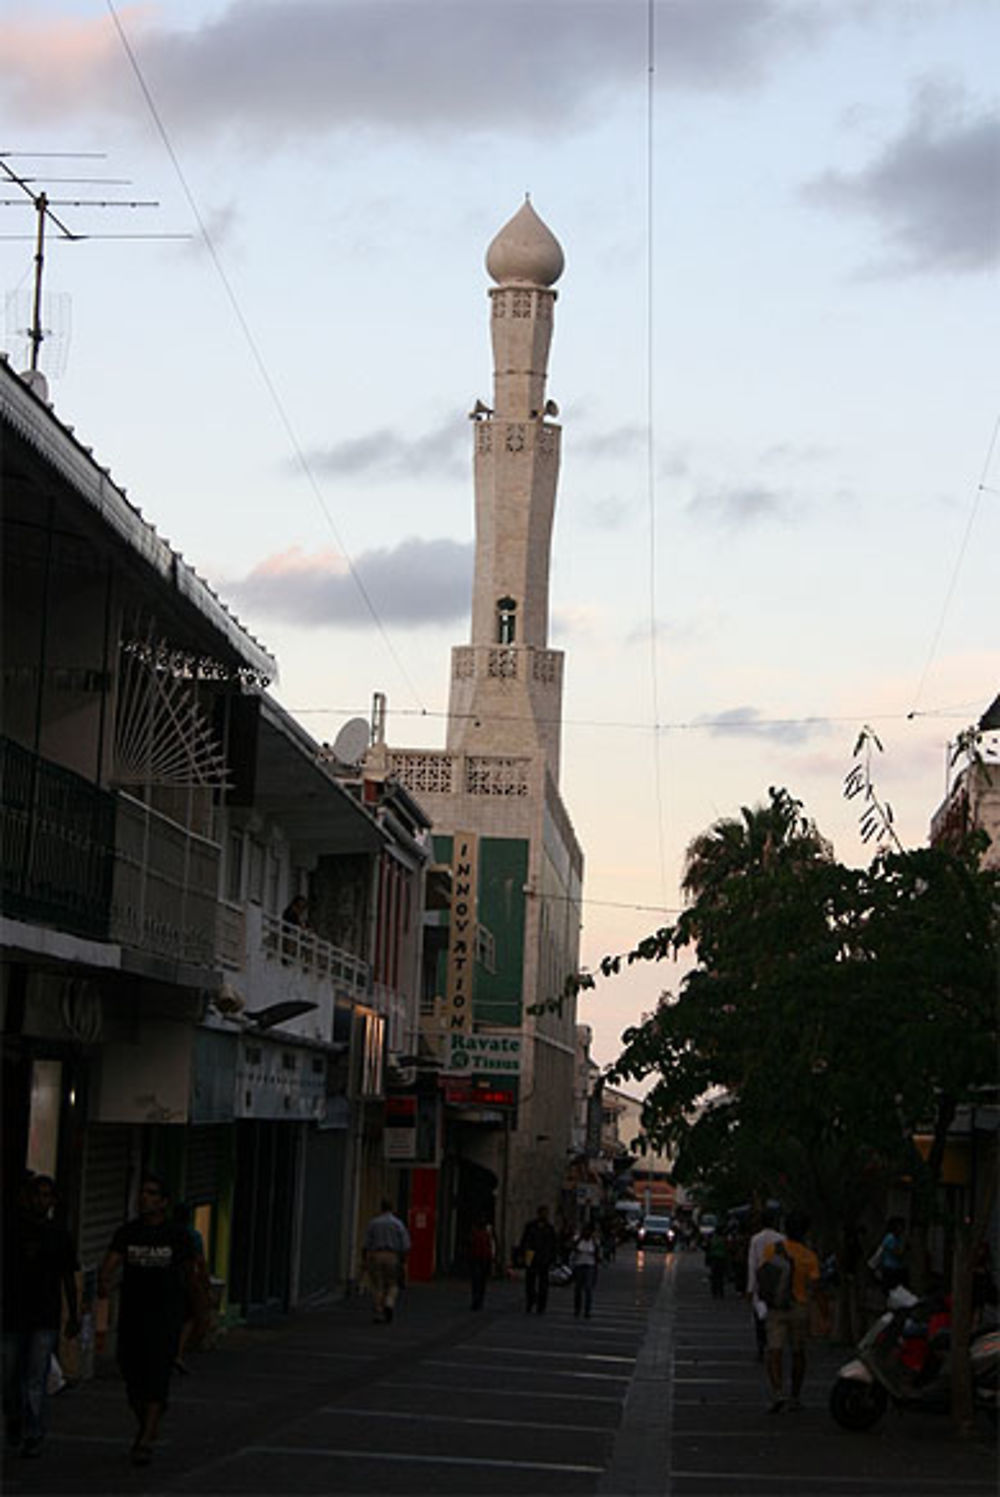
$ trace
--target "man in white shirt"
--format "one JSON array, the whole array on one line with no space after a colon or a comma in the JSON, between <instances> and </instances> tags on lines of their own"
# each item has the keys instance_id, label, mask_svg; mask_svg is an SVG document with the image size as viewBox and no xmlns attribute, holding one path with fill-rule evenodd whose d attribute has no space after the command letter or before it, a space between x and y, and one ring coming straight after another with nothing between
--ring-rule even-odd
<instances>
[{"instance_id":1,"label":"man in white shirt","mask_svg":"<svg viewBox=\"0 0 1000 1497\"><path fill-rule=\"evenodd\" d=\"M363 1245L363 1263L372 1287L375 1318L378 1322L391 1323L402 1279L404 1265L411 1246L410 1236L404 1224L393 1212L391 1201L382 1199L380 1213L371 1219L366 1228Z\"/></svg>"},{"instance_id":2,"label":"man in white shirt","mask_svg":"<svg viewBox=\"0 0 1000 1497\"><path fill-rule=\"evenodd\" d=\"M761 1213L761 1227L750 1239L748 1250L746 1292L751 1302L757 1349L757 1360L763 1362L766 1342L766 1327L768 1307L757 1295L757 1272L763 1259L765 1250L775 1242L784 1240L783 1235L778 1228L779 1213L774 1207L766 1206Z\"/></svg>"}]
</instances>

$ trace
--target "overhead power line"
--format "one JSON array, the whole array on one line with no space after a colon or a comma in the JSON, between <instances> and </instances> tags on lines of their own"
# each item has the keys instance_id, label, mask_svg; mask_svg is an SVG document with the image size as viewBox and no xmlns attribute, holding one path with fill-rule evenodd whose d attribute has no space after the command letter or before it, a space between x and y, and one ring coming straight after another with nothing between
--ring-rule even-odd
<instances>
[{"instance_id":1,"label":"overhead power line","mask_svg":"<svg viewBox=\"0 0 1000 1497\"><path fill-rule=\"evenodd\" d=\"M555 718L551 719L525 714L450 713L445 709L420 709L390 708L388 715L398 717L418 717L427 719L487 721L491 723L535 722L541 724L559 722L565 727L636 731L649 733L670 732L729 731L750 734L759 729L847 724L923 720L968 722L969 714L979 709L977 701L946 707L904 712L861 711L850 714L819 714L795 717L756 718L744 720L711 717L656 723L635 720ZM341 704L334 705L293 706L288 709L296 716L322 715L352 717L366 714L369 708Z\"/></svg>"},{"instance_id":2,"label":"overhead power line","mask_svg":"<svg viewBox=\"0 0 1000 1497\"><path fill-rule=\"evenodd\" d=\"M299 440L287 410L250 327L195 198L139 63L118 14L113 0L105 0L116 30L160 138L169 158L257 370L288 440L298 465L342 554L367 610L376 626L388 652L415 701L421 704L421 696L395 647L342 538Z\"/></svg>"},{"instance_id":3,"label":"overhead power line","mask_svg":"<svg viewBox=\"0 0 1000 1497\"><path fill-rule=\"evenodd\" d=\"M913 711L907 715L918 716L916 710L937 652L945 624L957 586L958 580L975 524L983 493L996 493L986 484L1000 433L1000 412L998 412L987 447L986 454L964 531L928 653L913 699Z\"/></svg>"},{"instance_id":4,"label":"overhead power line","mask_svg":"<svg viewBox=\"0 0 1000 1497\"><path fill-rule=\"evenodd\" d=\"M659 726L659 670L657 580L657 504L655 404L655 331L654 306L655 284L654 258L655 172L655 0L647 0L646 179L646 415L647 419L646 476L649 540L649 658L653 728L653 775L661 894L665 896L666 884L665 818Z\"/></svg>"}]
</instances>

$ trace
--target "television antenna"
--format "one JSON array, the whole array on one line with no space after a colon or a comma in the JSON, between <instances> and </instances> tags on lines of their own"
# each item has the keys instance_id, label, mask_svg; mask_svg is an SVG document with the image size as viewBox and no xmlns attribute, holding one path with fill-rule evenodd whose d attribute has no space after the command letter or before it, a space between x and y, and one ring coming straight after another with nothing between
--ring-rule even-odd
<instances>
[{"instance_id":1,"label":"television antenna","mask_svg":"<svg viewBox=\"0 0 1000 1497\"><path fill-rule=\"evenodd\" d=\"M31 348L30 372L37 372L41 346L47 336L42 320L42 288L47 229L54 231L61 242L79 242L98 239L190 239L192 235L185 233L92 233L73 229L55 209L108 208L136 209L158 207L158 200L91 197L53 197L47 189L53 185L129 185L129 179L95 176L78 176L49 178L46 186L40 186L38 176L23 174L9 164L12 159L106 160L104 152L7 152L0 152L0 186L6 183L18 189L19 196L0 197L0 207L31 206L37 218L33 234L2 234L0 239L33 241L35 245L31 320L27 335Z\"/></svg>"}]
</instances>

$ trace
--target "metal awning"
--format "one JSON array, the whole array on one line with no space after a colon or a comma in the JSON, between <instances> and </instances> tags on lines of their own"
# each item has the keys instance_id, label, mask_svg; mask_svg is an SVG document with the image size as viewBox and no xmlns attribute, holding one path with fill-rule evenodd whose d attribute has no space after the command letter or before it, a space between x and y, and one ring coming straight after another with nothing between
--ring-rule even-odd
<instances>
[{"instance_id":1,"label":"metal awning","mask_svg":"<svg viewBox=\"0 0 1000 1497\"><path fill-rule=\"evenodd\" d=\"M265 813L274 817L293 842L317 855L376 851L388 840L376 819L332 774L320 756L321 748L272 697L262 696L257 761L255 804Z\"/></svg>"},{"instance_id":2,"label":"metal awning","mask_svg":"<svg viewBox=\"0 0 1000 1497\"><path fill-rule=\"evenodd\" d=\"M277 678L277 661L240 623L211 588L146 519L73 433L0 357L0 420L4 426L3 465L5 511L9 522L18 519L20 495L36 523L39 496L47 494L62 504L60 543L67 546L76 534L81 547L96 536L117 543L121 575L131 574L135 588L152 612L169 620L177 643L196 652L204 648L206 627L217 642L215 648L221 661L269 682Z\"/></svg>"}]
</instances>

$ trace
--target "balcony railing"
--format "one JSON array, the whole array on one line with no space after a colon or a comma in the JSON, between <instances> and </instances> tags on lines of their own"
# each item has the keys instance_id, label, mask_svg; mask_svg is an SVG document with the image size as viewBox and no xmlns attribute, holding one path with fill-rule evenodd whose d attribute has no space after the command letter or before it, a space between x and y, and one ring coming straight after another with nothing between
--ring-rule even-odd
<instances>
[{"instance_id":1,"label":"balcony railing","mask_svg":"<svg viewBox=\"0 0 1000 1497\"><path fill-rule=\"evenodd\" d=\"M217 960L223 968L237 972L243 969L246 961L246 915L244 906L226 901L221 901L219 906L217 928Z\"/></svg>"},{"instance_id":2,"label":"balcony railing","mask_svg":"<svg viewBox=\"0 0 1000 1497\"><path fill-rule=\"evenodd\" d=\"M295 926L277 917L261 911L261 948L266 959L279 962L317 979L326 981L357 996L367 996L370 986L370 969L367 962L319 937L310 930Z\"/></svg>"},{"instance_id":3,"label":"balcony railing","mask_svg":"<svg viewBox=\"0 0 1000 1497\"><path fill-rule=\"evenodd\" d=\"M199 966L213 966L216 947L217 895L221 850L217 844L194 833L121 791L117 796L114 878L109 932L111 939L155 955Z\"/></svg>"},{"instance_id":4,"label":"balcony railing","mask_svg":"<svg viewBox=\"0 0 1000 1497\"><path fill-rule=\"evenodd\" d=\"M2 888L4 912L11 917L96 940L111 941L169 960L204 966L214 963L220 847L124 793L109 791L11 741L0 738L0 773L2 777Z\"/></svg>"},{"instance_id":5,"label":"balcony railing","mask_svg":"<svg viewBox=\"0 0 1000 1497\"><path fill-rule=\"evenodd\" d=\"M0 737L0 781L2 788L2 900L5 913L12 918L58 928L89 939L107 940L111 897L116 797L73 772L53 764L8 739Z\"/></svg>"}]
</instances>

